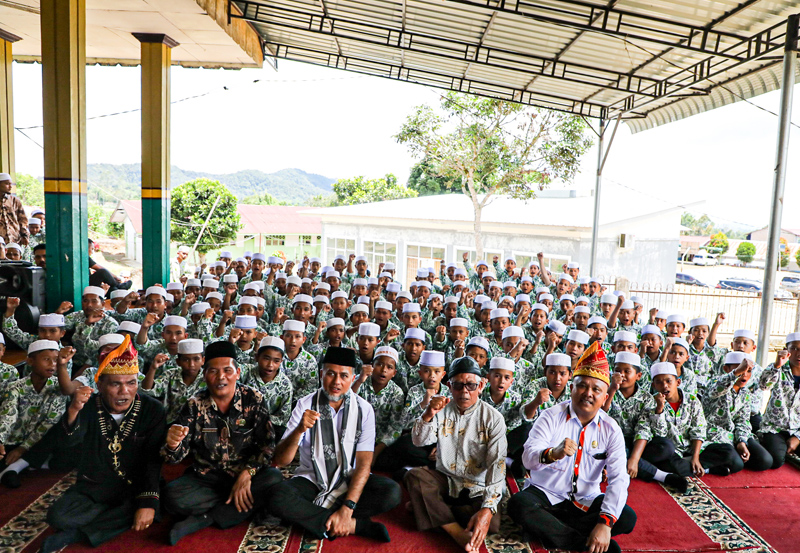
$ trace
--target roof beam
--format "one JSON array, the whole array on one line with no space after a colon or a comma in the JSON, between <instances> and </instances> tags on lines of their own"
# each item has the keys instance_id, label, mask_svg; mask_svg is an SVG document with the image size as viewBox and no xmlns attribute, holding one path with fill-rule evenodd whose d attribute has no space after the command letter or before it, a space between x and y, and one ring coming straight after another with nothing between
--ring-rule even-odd
<instances>
[{"instance_id":1,"label":"roof beam","mask_svg":"<svg viewBox=\"0 0 800 553\"><path fill-rule=\"evenodd\" d=\"M486 97L503 99L523 104L551 109L558 111L590 117L606 117L606 108L599 104L582 102L552 94L534 92L472 79L465 79L458 75L445 75L430 71L399 66L382 60L370 59L326 53L311 49L269 41L265 43L272 48L277 58L313 64L428 86Z\"/></svg>"},{"instance_id":2,"label":"roof beam","mask_svg":"<svg viewBox=\"0 0 800 553\"><path fill-rule=\"evenodd\" d=\"M377 25L285 8L247 0L238 1L243 15L232 15L251 22L293 29L334 38L338 48L339 40L350 40L380 46L395 48L402 52L407 51L443 59L459 61L505 70L514 70L525 73L623 92L630 94L654 97L663 86L661 81L633 76L623 73L581 64L566 63L550 58L425 34L409 32L399 28L388 28Z\"/></svg>"},{"instance_id":3,"label":"roof beam","mask_svg":"<svg viewBox=\"0 0 800 553\"><path fill-rule=\"evenodd\" d=\"M739 61L739 57L727 51L730 45L746 41L748 37L730 33L709 30L702 26L692 25L666 18L646 15L606 6L600 6L577 0L559 0L558 4L544 4L534 0L444 0L449 3L480 7L493 11L515 15L558 26L599 33L627 40L637 40L687 51L731 58Z\"/></svg>"}]
</instances>

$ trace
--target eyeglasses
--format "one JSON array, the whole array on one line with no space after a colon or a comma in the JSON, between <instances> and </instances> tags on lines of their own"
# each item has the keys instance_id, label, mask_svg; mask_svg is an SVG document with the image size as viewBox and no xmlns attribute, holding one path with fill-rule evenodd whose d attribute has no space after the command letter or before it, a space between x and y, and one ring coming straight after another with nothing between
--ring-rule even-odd
<instances>
[{"instance_id":1,"label":"eyeglasses","mask_svg":"<svg viewBox=\"0 0 800 553\"><path fill-rule=\"evenodd\" d=\"M466 383L460 382L451 382L451 386L454 391L461 391L465 389L470 392L476 391L480 383L470 382Z\"/></svg>"}]
</instances>

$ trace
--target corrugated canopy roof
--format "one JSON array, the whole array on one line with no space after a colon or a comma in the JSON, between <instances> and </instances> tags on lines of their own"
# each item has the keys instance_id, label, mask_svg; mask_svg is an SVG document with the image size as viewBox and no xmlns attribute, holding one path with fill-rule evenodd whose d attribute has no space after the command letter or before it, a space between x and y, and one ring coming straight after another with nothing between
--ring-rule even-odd
<instances>
[{"instance_id":1,"label":"corrugated canopy roof","mask_svg":"<svg viewBox=\"0 0 800 553\"><path fill-rule=\"evenodd\" d=\"M594 117L623 118L635 132L780 88L780 66L789 15L800 12L796 1L738 0L653 0L351 0L234 0L244 19L253 23L264 40L265 55L280 59L288 59L540 106Z\"/></svg>"}]
</instances>

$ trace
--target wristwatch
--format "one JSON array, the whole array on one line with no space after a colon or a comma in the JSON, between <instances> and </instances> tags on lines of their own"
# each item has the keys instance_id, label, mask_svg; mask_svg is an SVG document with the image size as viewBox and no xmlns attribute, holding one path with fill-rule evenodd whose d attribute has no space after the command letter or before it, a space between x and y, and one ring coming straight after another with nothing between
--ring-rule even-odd
<instances>
[{"instance_id":1,"label":"wristwatch","mask_svg":"<svg viewBox=\"0 0 800 553\"><path fill-rule=\"evenodd\" d=\"M351 500L344 500L343 502L343 506L350 508L351 510L355 510L357 503Z\"/></svg>"}]
</instances>

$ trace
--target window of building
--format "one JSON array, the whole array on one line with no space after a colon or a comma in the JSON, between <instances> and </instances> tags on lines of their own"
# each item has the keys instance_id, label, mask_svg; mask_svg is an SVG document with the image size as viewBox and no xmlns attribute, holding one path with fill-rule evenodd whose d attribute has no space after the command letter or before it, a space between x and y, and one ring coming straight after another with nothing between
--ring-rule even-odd
<instances>
[{"instance_id":1,"label":"window of building","mask_svg":"<svg viewBox=\"0 0 800 553\"><path fill-rule=\"evenodd\" d=\"M286 235L268 235L264 237L264 244L267 246L284 246L286 241Z\"/></svg>"},{"instance_id":2,"label":"window of building","mask_svg":"<svg viewBox=\"0 0 800 553\"><path fill-rule=\"evenodd\" d=\"M346 260L351 253L356 253L355 239L336 238L328 237L326 240L326 261L329 265L333 263L333 259L338 255L344 255Z\"/></svg>"},{"instance_id":3,"label":"window of building","mask_svg":"<svg viewBox=\"0 0 800 553\"><path fill-rule=\"evenodd\" d=\"M382 242L364 241L364 250L363 254L366 258L371 271L374 277L380 264L389 262L396 263L397 253L397 244L392 242Z\"/></svg>"},{"instance_id":4,"label":"window of building","mask_svg":"<svg viewBox=\"0 0 800 553\"><path fill-rule=\"evenodd\" d=\"M441 262L445 255L445 247L441 246L408 245L406 249L406 289L410 282L416 279L416 272L418 268L433 267L438 279L440 270Z\"/></svg>"},{"instance_id":5,"label":"window of building","mask_svg":"<svg viewBox=\"0 0 800 553\"><path fill-rule=\"evenodd\" d=\"M571 258L568 256L544 253L543 256L543 264L553 275L563 273L563 265L570 262Z\"/></svg>"},{"instance_id":6,"label":"window of building","mask_svg":"<svg viewBox=\"0 0 800 553\"><path fill-rule=\"evenodd\" d=\"M312 240L312 236L310 235L301 235L300 237L300 241L302 245L312 245L313 241Z\"/></svg>"}]
</instances>

